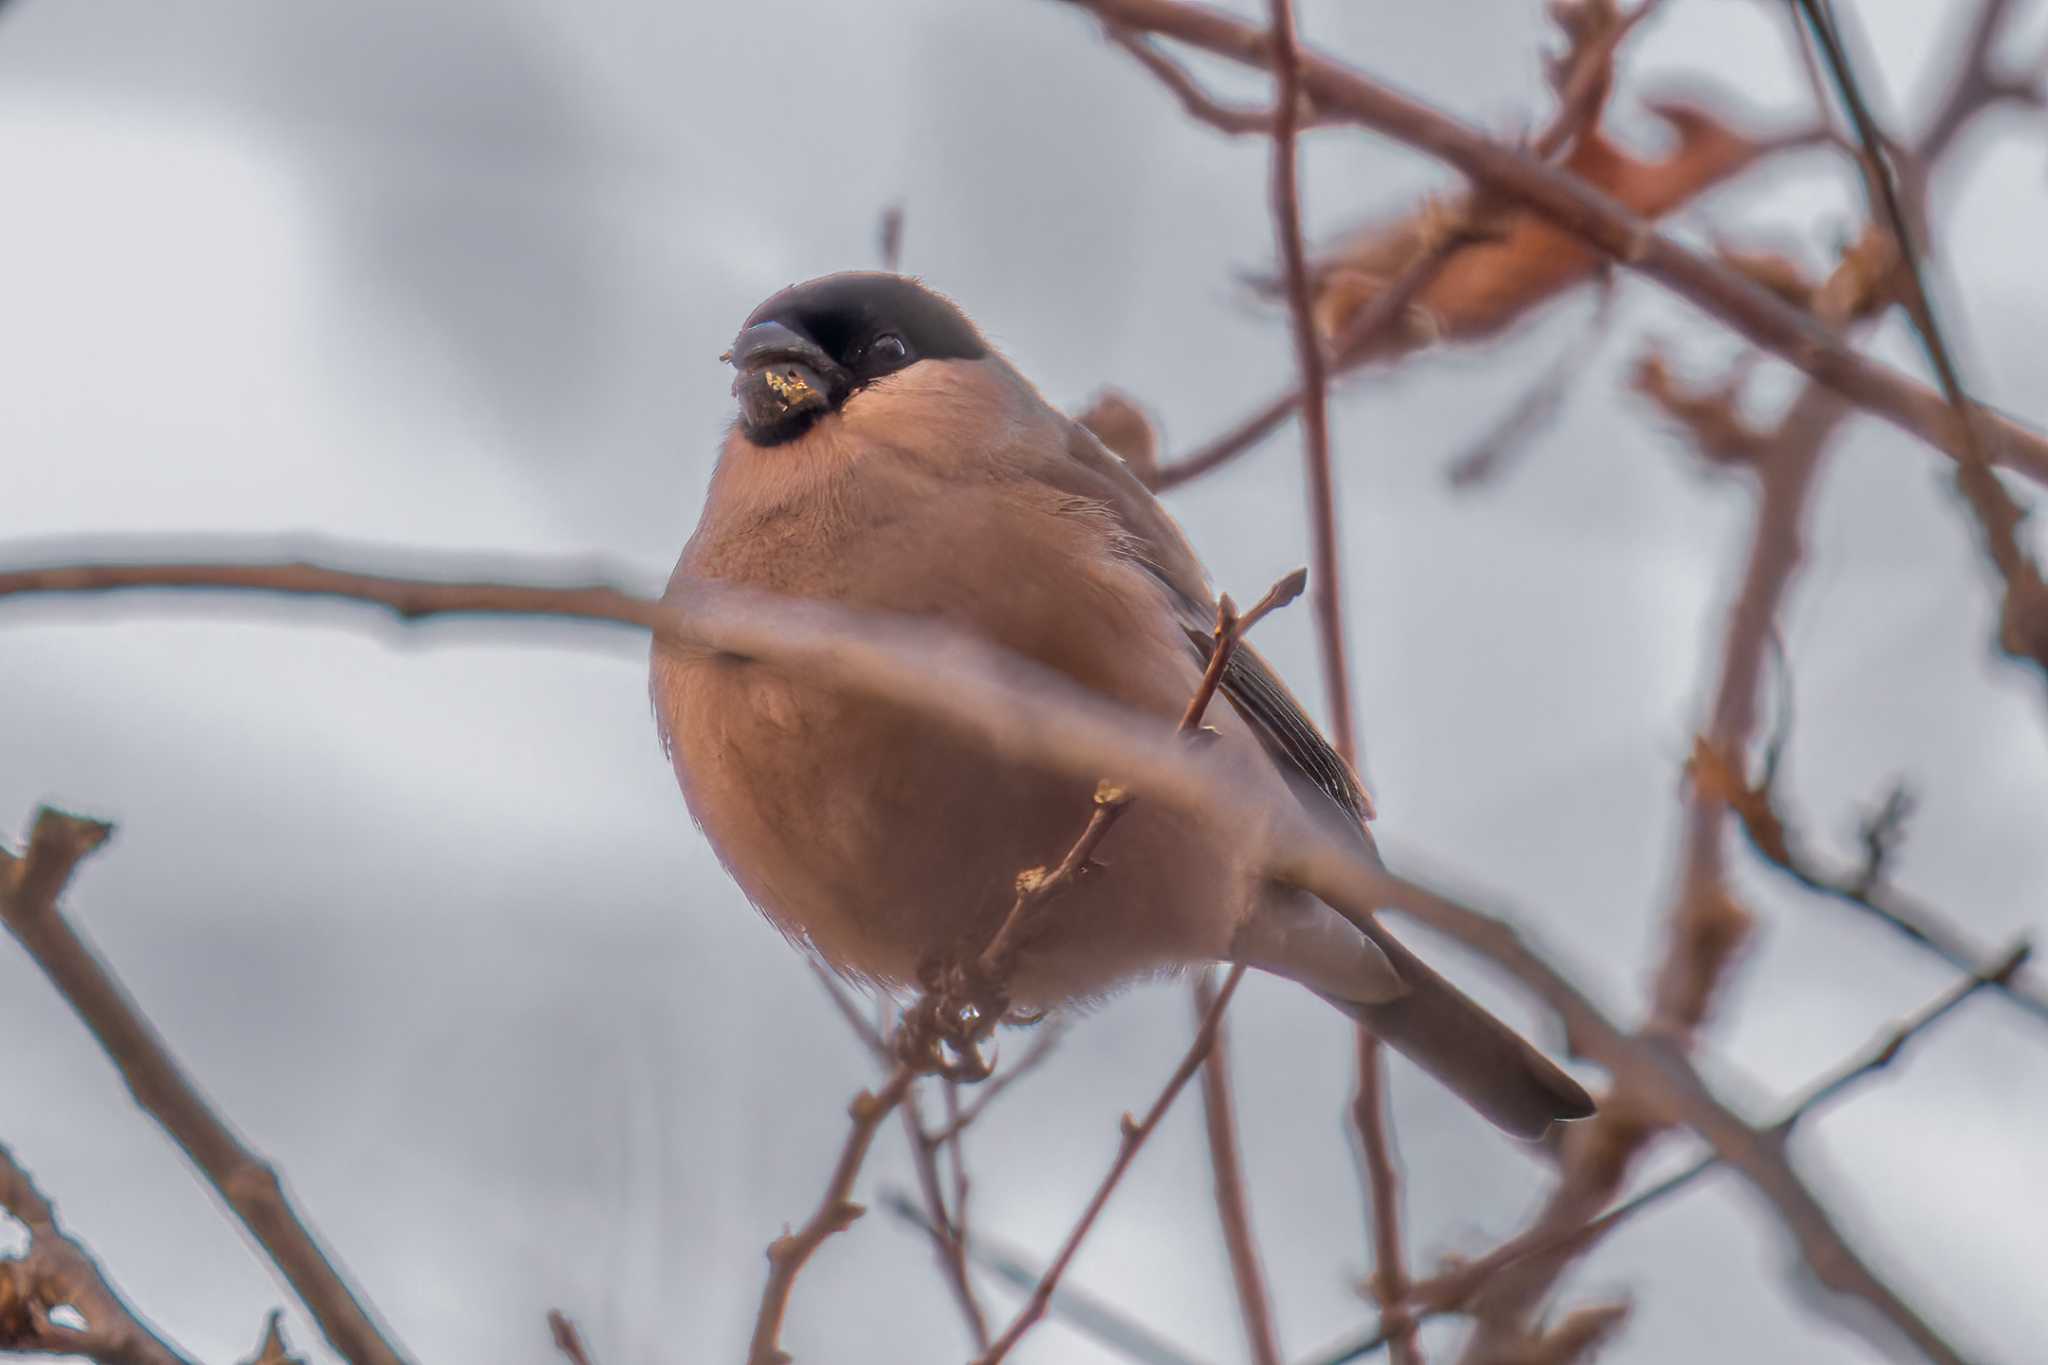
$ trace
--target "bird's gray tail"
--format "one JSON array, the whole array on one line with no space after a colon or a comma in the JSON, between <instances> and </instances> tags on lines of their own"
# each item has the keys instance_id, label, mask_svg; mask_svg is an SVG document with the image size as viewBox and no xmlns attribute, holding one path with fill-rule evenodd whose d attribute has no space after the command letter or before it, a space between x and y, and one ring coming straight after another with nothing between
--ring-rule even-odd
<instances>
[{"instance_id":1,"label":"bird's gray tail","mask_svg":"<svg viewBox=\"0 0 2048 1365\"><path fill-rule=\"evenodd\" d=\"M1383 1041L1427 1071L1501 1129L1522 1139L1541 1139L1554 1121L1584 1118L1595 1113L1595 1102L1581 1085L1519 1035L1447 981L1375 924L1369 935L1394 966L1407 989L1397 1000L1366 1004L1324 995Z\"/></svg>"}]
</instances>

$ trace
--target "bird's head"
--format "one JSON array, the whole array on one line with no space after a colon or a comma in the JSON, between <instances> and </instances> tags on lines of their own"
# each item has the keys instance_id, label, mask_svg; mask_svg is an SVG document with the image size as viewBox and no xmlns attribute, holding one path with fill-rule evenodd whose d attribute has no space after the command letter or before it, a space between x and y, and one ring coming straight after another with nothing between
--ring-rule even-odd
<instances>
[{"instance_id":1,"label":"bird's head","mask_svg":"<svg viewBox=\"0 0 2048 1365\"><path fill-rule=\"evenodd\" d=\"M795 441L855 404L873 404L890 391L910 387L926 367L981 360L992 354L987 342L955 304L909 277L879 272L853 272L830 275L783 289L759 305L744 323L727 357L737 372L733 385L740 434L757 447L775 447Z\"/></svg>"}]
</instances>

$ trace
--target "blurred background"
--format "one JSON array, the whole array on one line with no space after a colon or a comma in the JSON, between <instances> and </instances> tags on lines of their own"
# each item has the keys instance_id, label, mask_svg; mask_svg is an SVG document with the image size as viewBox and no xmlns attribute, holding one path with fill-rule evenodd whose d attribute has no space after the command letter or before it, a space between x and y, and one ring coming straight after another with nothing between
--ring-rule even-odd
<instances>
[{"instance_id":1,"label":"blurred background","mask_svg":"<svg viewBox=\"0 0 2048 1365\"><path fill-rule=\"evenodd\" d=\"M789 281L876 262L878 215L904 206L903 265L957 298L1050 398L1073 408L1115 383L1157 412L1171 453L1197 444L1293 378L1285 321L1241 282L1271 259L1266 143L1198 128L1079 12L1046 0L749 5L18 0L0 7L0 536L308 534L415 550L585 556L654 591L691 527L729 411L721 350L753 303ZM569 1311L607 1365L740 1357L774 1233L812 1208L870 1064L796 954L742 901L687 818L649 721L640 643L573 626L400 628L340 605L134 599L15 602L0 610L0 822L52 801L120 824L74 886L73 909L224 1113L283 1170L315 1225L410 1349L428 1361L548 1360L545 1309ZM1681 766L1700 716L1751 503L1745 483L1707 468L1622 381L1646 335L1705 369L1735 353L1722 331L1642 281L1623 280L1610 325L1584 353L1556 424L1486 486L1453 489L1445 468L1586 325L1584 291L1488 347L1438 350L1345 385L1333 412L1365 762L1391 857L1496 897L1621 1018L1637 1019L1673 873ZM1866 420L1826 467L1806 570L1783 621L1795 718L1782 789L1821 843L1849 850L1858 808L1900 775L1922 799L1897 876L1989 945L2041 923L2048 869L2048 736L2037 679L1990 655L1997 593L1938 455ZM1879 1082L1800 1131L1794 1153L1846 1230L1970 1352L2018 1362L2047 1340L2048 1037L2004 1000L1981 997ZM285 1295L31 964L0 950L0 1132L137 1306L196 1354L236 1359ZM1287 1350L1297 1355L1364 1324L1365 1220L1346 1131L1351 1031L1312 997L1254 976L1231 1013L1251 1201ZM1717 1176L1606 1242L1569 1283L1636 1298L1618 1359L1848 1364L1873 1357L1792 1290L1778 1226L1735 1180ZM1758 1118L1953 976L1863 919L1753 869L1736 857L1762 926L1701 1056L1711 1079ZM1101 1007L970 1136L975 1228L1044 1261L1115 1151L1117 1113L1147 1103L1188 1040L1187 992L1154 985ZM2048 147L2039 112L1987 117L1935 182L1937 278L1978 394L2040 424ZM1186 1097L1118 1195L1072 1277L1204 1360L1242 1355L1195 1100ZM1548 110L1539 56L1554 37L1536 3L1307 4L1307 39L1472 122L1511 132ZM804 1361L959 1360L966 1340L922 1236L878 1212L823 1250L801 1281L784 1343ZM1415 1263L1483 1249L1522 1223L1545 1170L1399 1060L1391 1080ZM1609 129L1654 147L1643 92L1704 89L1757 128L1811 118L1780 6L1676 0L1631 43ZM1221 586L1246 599L1307 556L1296 430L1169 498ZM1862 211L1847 161L1820 151L1786 156L1691 205L1674 225L1694 241L1735 226L1822 265ZM1304 170L1311 230L1322 239L1455 183L1440 167L1359 131L1313 134ZM1858 0L1880 112L1909 128L1938 93L1967 7ZM1308 612L1262 627L1262 645L1319 708ZM1546 1024L1485 967L1440 950L1462 981L1529 1028ZM1029 1339L1020 1360L1115 1359L1055 1321ZM893 1123L864 1176L863 1197L911 1178ZM1895 320L1872 344L1918 372L1911 336ZM1197 63L1222 92L1260 99L1261 81ZM289 1317L294 1345L324 1359L311 1324Z\"/></svg>"}]
</instances>

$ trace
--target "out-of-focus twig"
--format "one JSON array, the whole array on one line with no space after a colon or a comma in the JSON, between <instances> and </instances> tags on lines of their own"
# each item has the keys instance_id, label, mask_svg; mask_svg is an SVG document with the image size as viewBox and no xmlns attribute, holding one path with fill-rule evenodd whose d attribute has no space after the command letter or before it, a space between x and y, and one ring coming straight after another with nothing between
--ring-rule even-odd
<instances>
[{"instance_id":1,"label":"out-of-focus twig","mask_svg":"<svg viewBox=\"0 0 2048 1365\"><path fill-rule=\"evenodd\" d=\"M595 1365L574 1322L565 1314L558 1310L550 1310L547 1316L551 1339L556 1349L570 1365Z\"/></svg>"},{"instance_id":2,"label":"out-of-focus twig","mask_svg":"<svg viewBox=\"0 0 2048 1365\"><path fill-rule=\"evenodd\" d=\"M57 902L75 866L109 838L111 826L45 808L37 813L26 854L19 859L0 851L0 919L95 1037L141 1107L155 1119L204 1176L289 1283L336 1351L361 1365L397 1365L402 1357L294 1207L275 1169L242 1143L207 1103L93 947L64 916Z\"/></svg>"},{"instance_id":3,"label":"out-of-focus twig","mask_svg":"<svg viewBox=\"0 0 2048 1365\"><path fill-rule=\"evenodd\" d=\"M1828 870L1805 848L1794 826L1781 814L1770 778L1752 783L1739 772L1730 757L1702 740L1697 742L1689 765L1693 780L1734 815L1751 848L1769 864L1806 889L1858 909L1958 969L1979 973L1983 980L2037 1018L2048 1023L2048 996L2010 972L1994 973L1987 959L1948 918L1900 893L1889 884L1885 867L1896 831L1886 832L1882 826L1896 824L1900 807L1890 797L1865 829L1865 860L1852 870Z\"/></svg>"},{"instance_id":4,"label":"out-of-focus twig","mask_svg":"<svg viewBox=\"0 0 2048 1365\"><path fill-rule=\"evenodd\" d=\"M58 1224L53 1208L4 1144L0 1144L0 1207L27 1230L29 1242L20 1256L0 1258L0 1354L78 1356L105 1365L191 1365L191 1360L148 1327L106 1279L93 1257ZM51 1310L66 1306L83 1321L77 1327L54 1319ZM17 865L0 867L0 878L19 875Z\"/></svg>"},{"instance_id":5,"label":"out-of-focus twig","mask_svg":"<svg viewBox=\"0 0 2048 1365\"><path fill-rule=\"evenodd\" d=\"M1593 310L1585 322L1498 419L1445 466L1447 484L1462 491L1476 488L1500 476L1554 424L1577 380L1589 372L1591 358L1611 322L1613 302L1618 292L1610 279L1601 284Z\"/></svg>"},{"instance_id":6,"label":"out-of-focus twig","mask_svg":"<svg viewBox=\"0 0 2048 1365\"><path fill-rule=\"evenodd\" d=\"M1425 249L1376 290L1373 296L1327 345L1328 354L1339 363L1354 363L1409 314L1417 299L1441 273L1461 248L1486 238L1486 227L1461 216L1446 222ZM1159 464L1146 481L1155 491L1163 492L1218 469L1253 448L1301 408L1303 391L1298 387L1274 397L1207 444L1171 462Z\"/></svg>"}]
</instances>

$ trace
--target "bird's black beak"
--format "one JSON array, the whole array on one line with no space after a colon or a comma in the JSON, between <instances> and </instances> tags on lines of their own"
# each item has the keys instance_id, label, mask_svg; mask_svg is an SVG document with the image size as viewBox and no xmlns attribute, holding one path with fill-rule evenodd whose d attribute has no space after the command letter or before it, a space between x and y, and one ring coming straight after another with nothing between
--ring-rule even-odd
<instances>
[{"instance_id":1,"label":"bird's black beak","mask_svg":"<svg viewBox=\"0 0 2048 1365\"><path fill-rule=\"evenodd\" d=\"M727 357L738 371L731 390L739 403L742 428L756 444L773 445L796 437L833 406L836 392L845 386L846 372L816 342L782 323L767 320L747 328L739 335Z\"/></svg>"}]
</instances>

